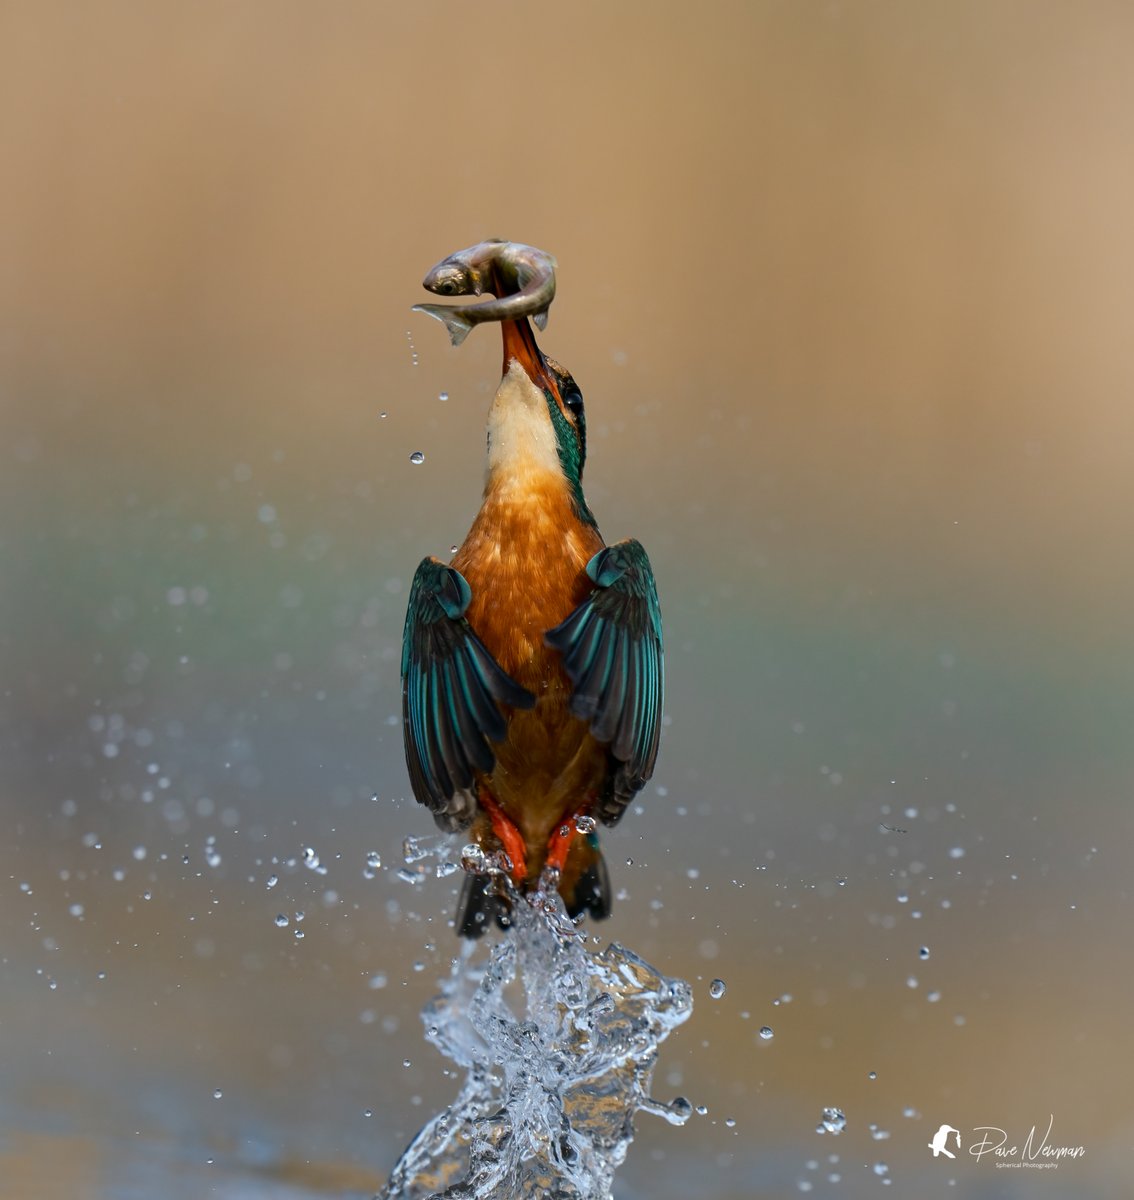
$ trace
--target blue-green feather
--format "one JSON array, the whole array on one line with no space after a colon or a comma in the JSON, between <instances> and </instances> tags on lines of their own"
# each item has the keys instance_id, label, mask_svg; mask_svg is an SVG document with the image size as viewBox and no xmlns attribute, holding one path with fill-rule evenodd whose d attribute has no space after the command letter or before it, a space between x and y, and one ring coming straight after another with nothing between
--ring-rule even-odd
<instances>
[{"instance_id":1,"label":"blue-green feather","mask_svg":"<svg viewBox=\"0 0 1134 1200\"><path fill-rule=\"evenodd\" d=\"M597 742L608 744L615 763L608 796L600 798L597 814L610 825L617 821L628 802L651 775L656 762L664 697L664 661L660 607L653 574L646 552L636 540L629 539L604 548L589 561L586 570L596 589L558 626L546 633L546 642L561 653L563 665L573 685L571 711L587 722Z\"/></svg>"},{"instance_id":2,"label":"blue-green feather","mask_svg":"<svg viewBox=\"0 0 1134 1200\"><path fill-rule=\"evenodd\" d=\"M407 761L415 797L432 810L443 828L456 828L468 822L476 806L470 795L475 771L490 772L496 759L489 743L504 739L507 725L500 704L530 709L535 698L504 672L464 618L473 594L462 574L431 557L420 564L411 588L403 640L402 664L404 737Z\"/></svg>"}]
</instances>

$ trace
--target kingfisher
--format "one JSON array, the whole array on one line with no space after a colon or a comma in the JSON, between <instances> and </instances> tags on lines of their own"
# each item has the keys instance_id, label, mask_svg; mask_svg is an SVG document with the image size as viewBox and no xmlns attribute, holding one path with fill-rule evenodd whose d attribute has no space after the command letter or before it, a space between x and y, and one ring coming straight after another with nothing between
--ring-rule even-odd
<instances>
[{"instance_id":1,"label":"kingfisher","mask_svg":"<svg viewBox=\"0 0 1134 1200\"><path fill-rule=\"evenodd\" d=\"M582 491L586 438L583 396L572 375L538 348L527 317L503 321L503 377L488 412L486 477L481 508L450 564L427 556L416 570L409 596L401 661L405 754L414 795L445 832L464 830L489 856L501 850L515 891L531 892L549 868L570 917L611 914L611 883L596 834L598 823L614 827L653 772L658 752L664 689L662 624L654 575L644 547L633 538L606 545ZM509 891L488 873L468 873L461 891L455 923L459 936L476 939L493 920L503 929L511 924Z\"/></svg>"}]
</instances>

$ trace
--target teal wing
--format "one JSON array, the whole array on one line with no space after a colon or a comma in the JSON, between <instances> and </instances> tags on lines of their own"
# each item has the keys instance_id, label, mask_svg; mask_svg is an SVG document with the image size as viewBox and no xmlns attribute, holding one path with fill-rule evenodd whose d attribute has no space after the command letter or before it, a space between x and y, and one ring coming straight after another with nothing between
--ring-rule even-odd
<instances>
[{"instance_id":1,"label":"teal wing","mask_svg":"<svg viewBox=\"0 0 1134 1200\"><path fill-rule=\"evenodd\" d=\"M450 831L466 826L475 814L474 771L491 772L496 759L490 743L504 740L507 723L499 705L530 709L535 697L504 672L465 619L472 592L463 575L434 558L427 558L419 565L411 587L403 640L402 665L404 739L407 763L415 798L432 811L439 826Z\"/></svg>"},{"instance_id":2,"label":"teal wing","mask_svg":"<svg viewBox=\"0 0 1134 1200\"><path fill-rule=\"evenodd\" d=\"M608 794L600 798L596 814L607 824L615 824L629 802L653 773L658 751L664 692L664 667L661 616L653 573L646 552L638 541L629 539L604 548L592 558L585 569L596 588L563 622L545 635L548 644L562 653L563 665L573 685L571 709L575 716L588 722L595 740L608 745L613 764Z\"/></svg>"}]
</instances>

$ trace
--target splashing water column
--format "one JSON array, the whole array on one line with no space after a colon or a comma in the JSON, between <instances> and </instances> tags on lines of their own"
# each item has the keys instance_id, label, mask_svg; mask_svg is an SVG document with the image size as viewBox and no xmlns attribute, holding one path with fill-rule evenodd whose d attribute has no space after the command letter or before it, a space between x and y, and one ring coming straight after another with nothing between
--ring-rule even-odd
<instances>
[{"instance_id":1,"label":"splashing water column","mask_svg":"<svg viewBox=\"0 0 1134 1200\"><path fill-rule=\"evenodd\" d=\"M428 1040L468 1073L456 1101L421 1129L396 1165L381 1196L385 1200L425 1200L429 1197L518 1197L589 1198L609 1196L616 1168L623 1162L634 1135L633 1117L639 1109L654 1113L669 1108L649 1098L649 1088L661 1041L692 1014L692 994L688 983L664 977L634 953L614 943L593 953L567 917L561 898L550 888L514 906L515 924L509 935L493 946L486 962L474 966L470 947L423 1013ZM522 987L523 1011L516 1011L505 993L515 980Z\"/></svg>"}]
</instances>

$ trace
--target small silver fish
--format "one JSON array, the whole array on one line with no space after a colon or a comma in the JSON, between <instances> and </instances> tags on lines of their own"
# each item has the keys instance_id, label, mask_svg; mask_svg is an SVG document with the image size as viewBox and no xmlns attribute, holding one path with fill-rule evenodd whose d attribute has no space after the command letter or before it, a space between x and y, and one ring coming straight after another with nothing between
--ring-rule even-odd
<instances>
[{"instance_id":1,"label":"small silver fish","mask_svg":"<svg viewBox=\"0 0 1134 1200\"><path fill-rule=\"evenodd\" d=\"M423 287L436 294L447 296L494 294L500 298L466 306L419 304L412 308L444 322L454 345L460 345L474 326L482 322L516 320L530 315L541 331L546 328L549 308L556 291L555 271L557 263L553 256L532 246L495 239L490 239L449 256L432 268L423 281Z\"/></svg>"}]
</instances>

